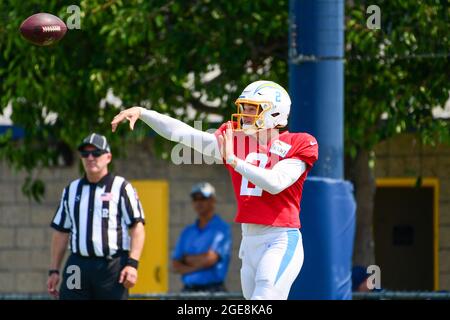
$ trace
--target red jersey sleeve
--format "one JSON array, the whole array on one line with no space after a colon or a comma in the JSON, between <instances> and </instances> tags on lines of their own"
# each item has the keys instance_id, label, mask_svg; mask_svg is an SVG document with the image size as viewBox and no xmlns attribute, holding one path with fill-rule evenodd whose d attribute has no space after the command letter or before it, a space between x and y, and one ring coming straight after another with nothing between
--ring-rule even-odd
<instances>
[{"instance_id":1,"label":"red jersey sleeve","mask_svg":"<svg viewBox=\"0 0 450 320\"><path fill-rule=\"evenodd\" d=\"M317 161L318 157L318 145L317 141L313 136L306 133L301 133L296 135L294 139L294 146L291 151L291 155L287 157L292 158L298 159L304 161L307 165L312 167L315 162Z\"/></svg>"}]
</instances>

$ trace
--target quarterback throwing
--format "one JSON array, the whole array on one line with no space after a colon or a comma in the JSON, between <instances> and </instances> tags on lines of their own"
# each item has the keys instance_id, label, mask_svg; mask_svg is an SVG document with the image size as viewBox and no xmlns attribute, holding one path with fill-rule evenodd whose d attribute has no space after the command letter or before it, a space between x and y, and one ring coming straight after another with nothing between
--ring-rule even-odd
<instances>
[{"instance_id":1,"label":"quarterback throwing","mask_svg":"<svg viewBox=\"0 0 450 320\"><path fill-rule=\"evenodd\" d=\"M308 173L318 158L318 144L314 137L306 133L291 133L286 130L291 103L290 97L284 88L272 81L256 81L246 87L236 101L237 112L231 115L231 121L225 123L213 134L198 130L180 121L157 112L139 107L133 107L120 112L111 123L113 132L123 120L129 120L131 130L139 118L164 138L181 143L202 153L216 158L224 163L231 177L238 208L235 222L242 224L242 240L239 252L239 256L242 261L241 274L241 284L245 299L287 299L292 284L301 270L304 258L302 240L300 230L300 204L304 182Z\"/></svg>"}]
</instances>

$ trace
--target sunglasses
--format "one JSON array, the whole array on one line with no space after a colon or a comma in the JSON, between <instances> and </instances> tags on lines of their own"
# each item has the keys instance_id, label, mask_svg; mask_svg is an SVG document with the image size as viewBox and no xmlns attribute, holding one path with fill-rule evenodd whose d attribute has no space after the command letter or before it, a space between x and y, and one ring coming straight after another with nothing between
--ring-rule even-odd
<instances>
[{"instance_id":1,"label":"sunglasses","mask_svg":"<svg viewBox=\"0 0 450 320\"><path fill-rule=\"evenodd\" d=\"M200 201L204 201L212 198L210 197L206 197L199 195L193 195L195 196L191 196L191 198L193 202Z\"/></svg>"},{"instance_id":2,"label":"sunglasses","mask_svg":"<svg viewBox=\"0 0 450 320\"><path fill-rule=\"evenodd\" d=\"M98 150L84 151L80 151L80 153L81 157L86 158L88 158L90 154L91 155L96 158L100 157L102 155L107 153L107 152L103 150L100 150L96 149Z\"/></svg>"}]
</instances>

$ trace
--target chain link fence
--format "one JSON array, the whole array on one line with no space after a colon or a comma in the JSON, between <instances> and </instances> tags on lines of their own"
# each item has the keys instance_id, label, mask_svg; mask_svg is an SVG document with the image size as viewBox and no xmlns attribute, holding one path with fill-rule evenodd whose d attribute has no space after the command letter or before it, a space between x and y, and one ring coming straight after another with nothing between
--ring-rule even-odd
<instances>
[{"instance_id":1,"label":"chain link fence","mask_svg":"<svg viewBox=\"0 0 450 320\"><path fill-rule=\"evenodd\" d=\"M382 291L378 292L371 292L363 293L357 292L353 293L353 300L450 300L450 292L438 292L408 291ZM197 292L195 293L160 293L138 294L131 294L129 299L150 300L244 300L241 292L219 292L215 293L203 292ZM0 300L54 300L47 293L35 293L31 294L21 293L4 293L0 295Z\"/></svg>"}]
</instances>

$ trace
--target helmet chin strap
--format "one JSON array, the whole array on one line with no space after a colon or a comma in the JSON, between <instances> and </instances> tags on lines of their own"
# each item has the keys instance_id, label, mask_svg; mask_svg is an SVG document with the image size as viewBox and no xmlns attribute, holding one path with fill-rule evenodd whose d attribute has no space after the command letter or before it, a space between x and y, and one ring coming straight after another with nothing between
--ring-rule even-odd
<instances>
[{"instance_id":1,"label":"helmet chin strap","mask_svg":"<svg viewBox=\"0 0 450 320\"><path fill-rule=\"evenodd\" d=\"M250 135L255 133L259 130L258 129L254 124L242 124L242 129L245 134Z\"/></svg>"}]
</instances>

